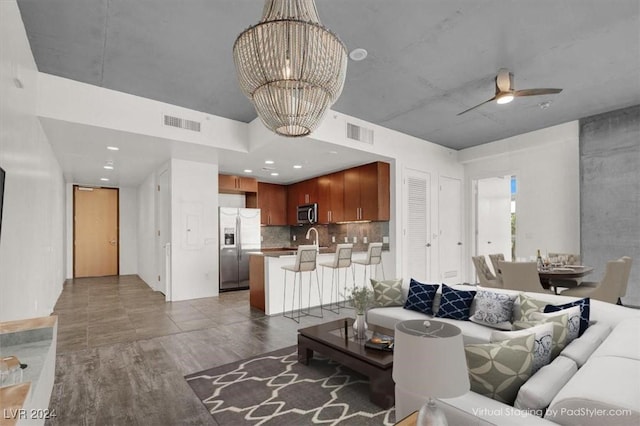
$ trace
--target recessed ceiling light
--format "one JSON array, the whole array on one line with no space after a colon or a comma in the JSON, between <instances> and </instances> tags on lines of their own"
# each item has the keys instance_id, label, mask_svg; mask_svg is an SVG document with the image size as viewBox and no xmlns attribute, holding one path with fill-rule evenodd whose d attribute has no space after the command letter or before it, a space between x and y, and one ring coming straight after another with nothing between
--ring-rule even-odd
<instances>
[{"instance_id":1,"label":"recessed ceiling light","mask_svg":"<svg viewBox=\"0 0 640 426\"><path fill-rule=\"evenodd\" d=\"M247 173L252 173L252 170L250 169L244 169L244 172Z\"/></svg>"},{"instance_id":2,"label":"recessed ceiling light","mask_svg":"<svg viewBox=\"0 0 640 426\"><path fill-rule=\"evenodd\" d=\"M103 166L104 169L109 170L113 170L114 168L114 166L112 165L106 164L108 165Z\"/></svg>"},{"instance_id":3,"label":"recessed ceiling light","mask_svg":"<svg viewBox=\"0 0 640 426\"><path fill-rule=\"evenodd\" d=\"M265 160L265 164L274 164L274 161L272 160Z\"/></svg>"},{"instance_id":4,"label":"recessed ceiling light","mask_svg":"<svg viewBox=\"0 0 640 426\"><path fill-rule=\"evenodd\" d=\"M119 148L115 146L107 146L107 148L108 150L117 151L119 150Z\"/></svg>"},{"instance_id":5,"label":"recessed ceiling light","mask_svg":"<svg viewBox=\"0 0 640 426\"><path fill-rule=\"evenodd\" d=\"M271 175L272 176L277 176L280 174L276 172L272 172Z\"/></svg>"},{"instance_id":6,"label":"recessed ceiling light","mask_svg":"<svg viewBox=\"0 0 640 426\"><path fill-rule=\"evenodd\" d=\"M294 165L293 168L296 169L301 169L302 167L302 165Z\"/></svg>"},{"instance_id":7,"label":"recessed ceiling light","mask_svg":"<svg viewBox=\"0 0 640 426\"><path fill-rule=\"evenodd\" d=\"M107 182L108 181L110 180L107 178L102 178L99 180Z\"/></svg>"},{"instance_id":8,"label":"recessed ceiling light","mask_svg":"<svg viewBox=\"0 0 640 426\"><path fill-rule=\"evenodd\" d=\"M349 53L349 57L354 61L361 61L363 60L367 57L368 53L365 49L361 48L357 48L355 49L354 49Z\"/></svg>"}]
</instances>

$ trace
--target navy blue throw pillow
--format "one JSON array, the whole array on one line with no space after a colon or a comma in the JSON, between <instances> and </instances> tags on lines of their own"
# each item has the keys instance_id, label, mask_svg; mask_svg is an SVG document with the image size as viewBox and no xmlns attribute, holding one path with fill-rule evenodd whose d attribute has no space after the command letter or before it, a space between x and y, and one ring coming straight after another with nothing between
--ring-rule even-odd
<instances>
[{"instance_id":1,"label":"navy blue throw pillow","mask_svg":"<svg viewBox=\"0 0 640 426\"><path fill-rule=\"evenodd\" d=\"M581 315L580 316L580 320L579 335L580 337L589 326L590 306L590 298L585 298L579 300L561 305L546 305L544 309L544 313L555 312L575 306L579 306Z\"/></svg>"},{"instance_id":2,"label":"navy blue throw pillow","mask_svg":"<svg viewBox=\"0 0 640 426\"><path fill-rule=\"evenodd\" d=\"M412 278L410 281L409 293L406 301L404 305L404 309L413 310L429 315L433 315L433 310L432 308L435 295L440 284L424 284L417 281Z\"/></svg>"},{"instance_id":3,"label":"navy blue throw pillow","mask_svg":"<svg viewBox=\"0 0 640 426\"><path fill-rule=\"evenodd\" d=\"M448 318L458 320L469 320L471 304L477 291L466 291L454 289L442 283L442 294L439 309L435 317L444 318Z\"/></svg>"}]
</instances>

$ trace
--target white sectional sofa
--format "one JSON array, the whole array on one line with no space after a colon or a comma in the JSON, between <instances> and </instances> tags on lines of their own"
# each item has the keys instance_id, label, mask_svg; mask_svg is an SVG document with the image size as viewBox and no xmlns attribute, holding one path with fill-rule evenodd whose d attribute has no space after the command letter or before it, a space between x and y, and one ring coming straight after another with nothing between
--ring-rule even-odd
<instances>
[{"instance_id":1,"label":"white sectional sofa","mask_svg":"<svg viewBox=\"0 0 640 426\"><path fill-rule=\"evenodd\" d=\"M594 300L590 300L590 325L584 334L567 345L552 363L553 367L544 367L532 376L520 389L516 406L522 401L537 408L519 409L471 391L461 397L446 399L443 408L451 424L540 425L640 425L640 310L628 308ZM494 329L473 322L436 318L398 306L371 308L366 316L369 323L394 329L396 322L413 319L434 319L452 323L461 328L465 344L489 343ZM400 419L419 409L424 399L411 394L396 386L396 418ZM579 298L539 293L524 293L530 297L556 305L575 301ZM403 293L406 301L409 284L403 283ZM436 313L440 297L437 293L433 306ZM474 290L469 286L450 286L462 290ZM472 303L471 314L475 311Z\"/></svg>"}]
</instances>

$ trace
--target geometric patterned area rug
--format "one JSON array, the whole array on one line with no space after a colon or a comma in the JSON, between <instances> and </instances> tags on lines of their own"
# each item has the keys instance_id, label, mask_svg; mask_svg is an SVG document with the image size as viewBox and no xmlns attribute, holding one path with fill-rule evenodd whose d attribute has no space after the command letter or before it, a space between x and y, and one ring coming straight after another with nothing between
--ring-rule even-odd
<instances>
[{"instance_id":1,"label":"geometric patterned area rug","mask_svg":"<svg viewBox=\"0 0 640 426\"><path fill-rule=\"evenodd\" d=\"M215 421L221 425L260 425L267 426L324 424L329 425L391 425L395 423L395 409L383 410L369 400L369 382L367 377L327 359L316 353L307 366L297 362L297 346L286 348L186 376L187 382L212 415Z\"/></svg>"}]
</instances>

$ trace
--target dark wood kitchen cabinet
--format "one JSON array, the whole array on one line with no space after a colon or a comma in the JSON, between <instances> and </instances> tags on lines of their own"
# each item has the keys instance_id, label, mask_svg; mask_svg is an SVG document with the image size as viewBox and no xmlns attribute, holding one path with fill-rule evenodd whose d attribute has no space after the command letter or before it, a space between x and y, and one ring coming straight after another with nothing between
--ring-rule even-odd
<instances>
[{"instance_id":1,"label":"dark wood kitchen cabinet","mask_svg":"<svg viewBox=\"0 0 640 426\"><path fill-rule=\"evenodd\" d=\"M258 206L261 210L261 225L287 225L287 186L258 182Z\"/></svg>"},{"instance_id":2,"label":"dark wood kitchen cabinet","mask_svg":"<svg viewBox=\"0 0 640 426\"><path fill-rule=\"evenodd\" d=\"M218 176L219 182L219 193L230 193L234 194L250 192L254 193L258 191L258 185L257 180L253 178L231 175L225 175L221 174Z\"/></svg>"},{"instance_id":3,"label":"dark wood kitchen cabinet","mask_svg":"<svg viewBox=\"0 0 640 426\"><path fill-rule=\"evenodd\" d=\"M337 172L317 178L318 182L318 222L321 224L326 224L340 222L344 221L344 172Z\"/></svg>"},{"instance_id":4,"label":"dark wood kitchen cabinet","mask_svg":"<svg viewBox=\"0 0 640 426\"><path fill-rule=\"evenodd\" d=\"M289 225L297 225L297 207L304 204L317 203L318 201L318 179L314 178L293 184L287 187L287 216Z\"/></svg>"},{"instance_id":5,"label":"dark wood kitchen cabinet","mask_svg":"<svg viewBox=\"0 0 640 426\"><path fill-rule=\"evenodd\" d=\"M380 162L373 163L350 169L344 171L344 221L357 221L361 220L380 221L386 221L390 220L390 167L388 163Z\"/></svg>"}]
</instances>

